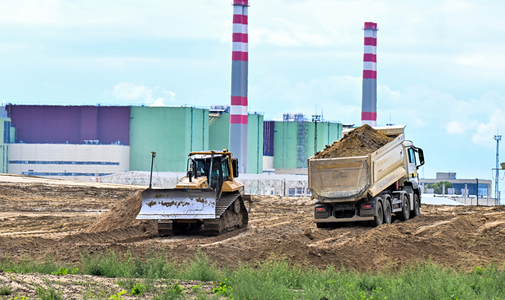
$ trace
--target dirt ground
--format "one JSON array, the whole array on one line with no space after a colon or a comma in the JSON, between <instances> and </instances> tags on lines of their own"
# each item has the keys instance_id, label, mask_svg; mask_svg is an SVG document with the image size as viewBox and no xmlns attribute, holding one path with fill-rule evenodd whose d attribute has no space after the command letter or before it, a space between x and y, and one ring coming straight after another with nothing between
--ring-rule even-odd
<instances>
[{"instance_id":1,"label":"dirt ground","mask_svg":"<svg viewBox=\"0 0 505 300\"><path fill-rule=\"evenodd\" d=\"M0 175L0 257L7 255L15 260L26 258L43 258L46 254L57 255L62 261L77 263L80 259L79 254L85 249L92 253L110 250L123 251L129 250L137 254L144 254L149 248L164 249L172 258L183 259L190 257L199 250L205 252L219 265L234 266L238 261L251 262L268 258L272 254L289 258L294 263L309 264L320 267L325 267L331 264L359 270L378 270L395 265L402 265L414 260L431 257L433 261L449 266L470 268L495 262L501 267L505 262L505 252L502 245L505 241L505 207L467 206L422 206L422 215L406 222L394 221L393 224L372 228L362 224L354 224L332 229L317 229L313 221L313 203L311 199L269 196L255 196L248 228L213 237L190 235L161 238L145 223L130 223L122 227L99 232L87 230L105 211L144 188L43 179L34 177L6 176Z\"/></svg>"},{"instance_id":2,"label":"dirt ground","mask_svg":"<svg viewBox=\"0 0 505 300\"><path fill-rule=\"evenodd\" d=\"M182 281L172 280L168 281L160 280L150 283L156 291L146 292L141 295L132 296L130 290L119 284L125 279L109 278L85 275L66 275L62 276L41 274L26 274L0 273L0 287L9 287L12 292L10 296L0 296L0 299L12 299L17 296L20 298L24 296L28 299L34 299L38 298L47 299L56 299L48 297L44 298L37 294L37 289L41 289L47 291L53 290L61 297L57 299L107 299L125 290L120 299L152 299L154 295L159 293L166 289L167 285L171 286L176 283L182 288L181 293L185 299L198 299L199 294L213 296L212 289L217 283L210 282L188 281ZM145 284L147 283L140 280L135 282Z\"/></svg>"}]
</instances>

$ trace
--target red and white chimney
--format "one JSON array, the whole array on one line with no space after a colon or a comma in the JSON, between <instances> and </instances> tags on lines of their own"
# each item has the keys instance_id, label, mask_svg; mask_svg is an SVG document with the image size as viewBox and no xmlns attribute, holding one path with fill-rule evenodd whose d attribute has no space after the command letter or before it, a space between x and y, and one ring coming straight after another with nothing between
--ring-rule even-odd
<instances>
[{"instance_id":1,"label":"red and white chimney","mask_svg":"<svg viewBox=\"0 0 505 300\"><path fill-rule=\"evenodd\" d=\"M364 22L364 52L363 75L362 106L362 114L361 112L362 125L367 124L371 126L376 126L377 114L377 54L376 50L377 44L377 23L369 22Z\"/></svg>"},{"instance_id":2,"label":"red and white chimney","mask_svg":"<svg viewBox=\"0 0 505 300\"><path fill-rule=\"evenodd\" d=\"M230 150L239 161L239 173L247 173L247 144L248 136L247 132L248 120L248 30L248 0L233 0L233 44L232 49L231 96L230 119Z\"/></svg>"}]
</instances>

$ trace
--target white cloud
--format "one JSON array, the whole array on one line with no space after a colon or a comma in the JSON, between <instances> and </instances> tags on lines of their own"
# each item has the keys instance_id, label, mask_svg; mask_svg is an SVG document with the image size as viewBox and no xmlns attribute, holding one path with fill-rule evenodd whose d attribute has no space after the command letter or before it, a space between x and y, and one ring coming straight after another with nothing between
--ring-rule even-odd
<instances>
[{"instance_id":1,"label":"white cloud","mask_svg":"<svg viewBox=\"0 0 505 300\"><path fill-rule=\"evenodd\" d=\"M175 97L175 93L171 91L163 90L163 93L168 95L172 97Z\"/></svg>"},{"instance_id":2,"label":"white cloud","mask_svg":"<svg viewBox=\"0 0 505 300\"><path fill-rule=\"evenodd\" d=\"M452 121L448 123L447 122L446 129L447 133L452 134L463 134L465 131L465 125L459 121Z\"/></svg>"},{"instance_id":3,"label":"white cloud","mask_svg":"<svg viewBox=\"0 0 505 300\"><path fill-rule=\"evenodd\" d=\"M153 96L153 89L142 85L136 85L131 83L125 82L119 82L114 88L114 97L119 100L127 100L142 101L151 106L167 106L164 102L166 98L160 97L155 99ZM173 100L176 94L170 91L163 90L162 93L167 95Z\"/></svg>"},{"instance_id":4,"label":"white cloud","mask_svg":"<svg viewBox=\"0 0 505 300\"><path fill-rule=\"evenodd\" d=\"M476 126L476 130L475 134L474 134L471 139L474 144L479 145L490 147L494 147L496 142L494 141L493 137L499 133L500 128L505 128L505 120L503 117L504 112L500 109L498 109L490 115L487 122L479 123Z\"/></svg>"},{"instance_id":5,"label":"white cloud","mask_svg":"<svg viewBox=\"0 0 505 300\"><path fill-rule=\"evenodd\" d=\"M153 103L148 106L153 107L161 107L166 106L163 102L164 99L163 98L159 98L155 100L154 103Z\"/></svg>"}]
</instances>

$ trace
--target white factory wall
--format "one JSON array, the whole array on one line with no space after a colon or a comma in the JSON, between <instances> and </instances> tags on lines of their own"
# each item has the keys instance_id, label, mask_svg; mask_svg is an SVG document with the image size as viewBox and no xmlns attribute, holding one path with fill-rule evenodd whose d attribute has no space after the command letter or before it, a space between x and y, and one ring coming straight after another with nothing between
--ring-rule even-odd
<instances>
[{"instance_id":1,"label":"white factory wall","mask_svg":"<svg viewBox=\"0 0 505 300\"><path fill-rule=\"evenodd\" d=\"M274 169L274 156L265 156L264 154L263 159L263 170L267 170Z\"/></svg>"},{"instance_id":2,"label":"white factory wall","mask_svg":"<svg viewBox=\"0 0 505 300\"><path fill-rule=\"evenodd\" d=\"M8 169L9 173L16 174L63 178L70 179L89 180L98 176L104 176L110 174L129 171L129 161L130 151L129 146L115 145L83 145L61 144L19 144L9 144L9 165Z\"/></svg>"}]
</instances>

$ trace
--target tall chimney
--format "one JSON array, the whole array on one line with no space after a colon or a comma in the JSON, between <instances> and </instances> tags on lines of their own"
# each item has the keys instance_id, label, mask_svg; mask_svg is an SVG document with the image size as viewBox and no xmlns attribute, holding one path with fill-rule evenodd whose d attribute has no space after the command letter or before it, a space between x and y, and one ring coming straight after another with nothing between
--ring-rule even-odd
<instances>
[{"instance_id":1,"label":"tall chimney","mask_svg":"<svg viewBox=\"0 0 505 300\"><path fill-rule=\"evenodd\" d=\"M230 122L230 150L239 161L239 173L247 173L247 142L248 134L247 130L248 122L248 100L247 96L248 92L248 33L247 29L248 23L248 0L233 0L233 36L231 84L231 99Z\"/></svg>"},{"instance_id":2,"label":"tall chimney","mask_svg":"<svg viewBox=\"0 0 505 300\"><path fill-rule=\"evenodd\" d=\"M362 105L362 114L361 112L362 125L367 124L371 126L376 126L377 114L377 81L376 83L377 75L377 66L376 68L377 60L376 50L377 40L377 23L369 22L364 22L364 53L363 76Z\"/></svg>"}]
</instances>

